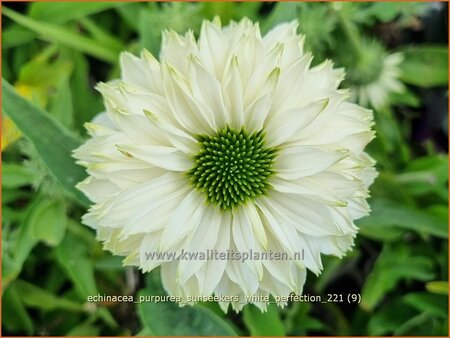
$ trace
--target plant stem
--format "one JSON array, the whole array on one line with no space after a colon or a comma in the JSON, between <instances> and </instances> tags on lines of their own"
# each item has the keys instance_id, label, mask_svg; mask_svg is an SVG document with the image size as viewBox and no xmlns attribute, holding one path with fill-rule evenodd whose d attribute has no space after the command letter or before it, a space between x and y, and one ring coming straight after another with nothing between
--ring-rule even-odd
<instances>
[{"instance_id":1,"label":"plant stem","mask_svg":"<svg viewBox=\"0 0 450 338\"><path fill-rule=\"evenodd\" d=\"M350 46L354 53L358 61L363 58L364 53L361 47L359 34L355 27L349 21L344 15L341 9L333 5L334 12L335 10L340 25L350 45Z\"/></svg>"}]
</instances>

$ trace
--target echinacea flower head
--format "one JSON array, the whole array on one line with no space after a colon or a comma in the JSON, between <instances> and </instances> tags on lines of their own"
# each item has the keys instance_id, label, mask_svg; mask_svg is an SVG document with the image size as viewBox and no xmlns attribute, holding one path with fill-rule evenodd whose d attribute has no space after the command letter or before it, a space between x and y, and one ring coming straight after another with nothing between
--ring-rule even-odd
<instances>
[{"instance_id":1,"label":"echinacea flower head","mask_svg":"<svg viewBox=\"0 0 450 338\"><path fill-rule=\"evenodd\" d=\"M389 104L390 100L389 96L394 93L402 93L406 88L400 80L400 65L404 58L401 53L394 53L383 56L382 61L382 67L377 78L368 83L352 87L352 90L356 97L359 104L372 107L376 109L380 109L384 108Z\"/></svg>"},{"instance_id":2,"label":"echinacea flower head","mask_svg":"<svg viewBox=\"0 0 450 338\"><path fill-rule=\"evenodd\" d=\"M322 269L321 254L343 256L352 246L357 230L353 221L368 214L368 188L376 176L373 161L363 150L374 136L371 111L347 101L349 91L337 89L345 74L328 61L311 68L312 56L303 50L304 38L297 34L297 22L281 24L262 37L257 23L244 19L222 27L218 21L204 21L197 41L191 31L182 36L172 31L164 32L159 61L145 50L139 58L126 52L121 55L121 79L99 84L98 89L104 97L106 112L86 125L91 138L73 153L80 164L86 167L89 177L77 186L94 202L82 222L96 230L98 239L104 243L104 248L125 257L123 264L137 266L146 273L160 266L163 285L169 294L182 297L218 295L237 296L241 300L219 303L225 311L230 304L236 310L241 310L246 296L286 296L292 293L301 294L308 269L317 275ZM166 256L148 260L148 252L178 252L182 250L192 252L272 252L285 253L298 259L177 259ZM255 302L262 310L267 305L262 302ZM304 251L301 259L294 253Z\"/></svg>"},{"instance_id":3,"label":"echinacea flower head","mask_svg":"<svg viewBox=\"0 0 450 338\"><path fill-rule=\"evenodd\" d=\"M400 66L404 59L403 54L399 52L389 54L377 40L373 40L361 39L361 54L356 61L353 55L341 50L340 54L341 62L348 67L348 74L347 79L351 88L352 100L363 106L370 106L377 110L384 108L389 104L391 94L399 93L403 92L406 88L400 80Z\"/></svg>"}]
</instances>

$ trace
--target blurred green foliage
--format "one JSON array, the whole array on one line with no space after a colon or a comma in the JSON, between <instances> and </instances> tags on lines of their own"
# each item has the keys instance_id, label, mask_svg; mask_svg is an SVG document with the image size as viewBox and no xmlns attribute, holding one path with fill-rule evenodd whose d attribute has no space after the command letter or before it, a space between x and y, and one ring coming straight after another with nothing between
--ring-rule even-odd
<instances>
[{"instance_id":1,"label":"blurred green foliage","mask_svg":"<svg viewBox=\"0 0 450 338\"><path fill-rule=\"evenodd\" d=\"M448 45L389 39L404 32L420 31L425 24L423 16L430 12L432 5L421 3L234 3L230 2L198 3L56 3L36 2L27 4L7 4L3 6L3 95L2 120L10 118L25 137L18 140L6 139L9 131L3 129L4 141L2 179L2 220L3 334L12 335L336 335L448 335L448 178L446 89L448 82ZM157 271L145 276L129 268L122 268L120 258L103 251L93 232L79 223L88 201L73 187L86 173L71 160L70 153L83 139L85 132L82 125L102 110L101 97L92 89L96 82L109 80L119 75L118 56L123 49L136 53L145 48L158 54L162 29L173 29L179 33L191 28L197 35L202 21L219 15L223 24L246 16L259 22L264 33L278 23L297 19L300 23L299 31L306 35L306 48L313 52L316 63L331 57L338 66L347 66L348 75L357 69L354 44L364 40L375 41L378 49L401 51L405 57L400 69L400 79L407 85L405 91L390 94L388 104L375 111L377 137L367 150L377 161L380 175L372 188L371 215L359 221L360 233L355 248L343 259L324 257L324 272L318 277L309 274L304 293L326 296L330 294L361 294L361 303L294 303L282 309L270 305L266 314L248 304L240 314L224 313L213 302L182 308L166 303L91 303L86 300L89 295L142 295L163 294ZM417 128L430 131L424 139L414 135Z\"/></svg>"}]
</instances>

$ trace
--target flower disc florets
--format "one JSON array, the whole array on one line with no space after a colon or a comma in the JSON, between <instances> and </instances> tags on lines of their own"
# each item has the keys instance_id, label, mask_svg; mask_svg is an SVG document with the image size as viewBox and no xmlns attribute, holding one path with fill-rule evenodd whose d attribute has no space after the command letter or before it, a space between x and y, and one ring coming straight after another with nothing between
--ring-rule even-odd
<instances>
[{"instance_id":1,"label":"flower disc florets","mask_svg":"<svg viewBox=\"0 0 450 338\"><path fill-rule=\"evenodd\" d=\"M262 194L268 189L267 179L272 173L272 163L277 150L264 146L263 131L249 134L243 129L238 130L226 127L212 136L203 135L198 137L200 145L200 151L195 157L196 165L189 173L192 183L199 189L206 194L208 200L224 209L230 209Z\"/></svg>"}]
</instances>

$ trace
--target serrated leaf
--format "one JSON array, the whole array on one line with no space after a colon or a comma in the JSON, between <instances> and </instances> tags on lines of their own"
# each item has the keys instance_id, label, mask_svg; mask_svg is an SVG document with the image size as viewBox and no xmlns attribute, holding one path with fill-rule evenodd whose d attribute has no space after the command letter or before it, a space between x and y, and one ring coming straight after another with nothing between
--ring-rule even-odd
<instances>
[{"instance_id":1,"label":"serrated leaf","mask_svg":"<svg viewBox=\"0 0 450 338\"><path fill-rule=\"evenodd\" d=\"M75 164L70 153L82 143L67 130L62 127L52 116L19 95L15 91L7 81L2 80L2 109L8 115L23 134L32 142L42 159L54 176L73 199L84 206L88 206L89 202L85 196L75 188L75 184L86 178L86 173L83 168Z\"/></svg>"}]
</instances>

